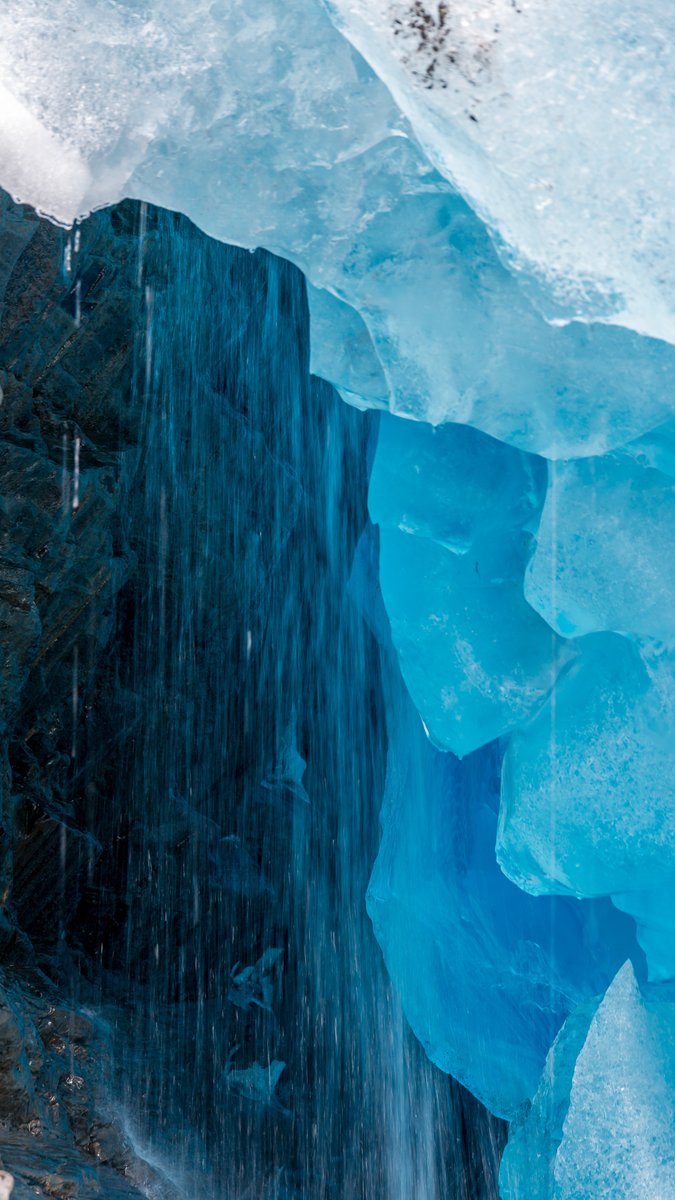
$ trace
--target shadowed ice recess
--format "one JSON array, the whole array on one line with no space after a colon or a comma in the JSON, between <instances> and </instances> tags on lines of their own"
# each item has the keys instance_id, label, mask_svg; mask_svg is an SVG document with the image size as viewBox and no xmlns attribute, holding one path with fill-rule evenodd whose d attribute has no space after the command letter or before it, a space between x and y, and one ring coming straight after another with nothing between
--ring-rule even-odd
<instances>
[{"instance_id":1,"label":"shadowed ice recess","mask_svg":"<svg viewBox=\"0 0 675 1200\"><path fill-rule=\"evenodd\" d=\"M192 323L199 305L207 308L211 330L237 310L224 295L218 266L190 297L186 225L161 217L174 306L161 315L145 292L147 387L171 398L157 430L145 418L149 465L135 486L153 511L173 512L176 621L193 620L196 529L210 547L211 521L195 522L195 488L215 489L204 503L227 512L235 558L281 611L273 644L280 658L259 695L277 695L276 743L262 790L269 803L292 803L299 823L328 779L342 885L338 924L355 946L338 961L377 971L360 923L366 903L397 996L429 1058L512 1126L499 1186L504 1200L674 1200L675 1158L672 1143L675 1074L675 322L673 312L673 11L663 3L242 0L188 6L171 1L8 0L0 14L0 182L15 198L66 225L125 196L185 214L213 238L247 248L263 247L299 267L307 279L312 369L349 402L319 430L302 407L298 381L307 365L283 377L283 398L263 437L276 475L272 561L217 493L234 434L223 414L224 383L203 389L203 357ZM127 664L156 693L138 762L127 765L137 812L158 793L176 806L170 820L196 820L191 796L190 746L222 741L218 716L199 714L201 692L219 691L164 647L195 643L182 626L169 637L160 531L158 583L148 584L156 614L132 643L158 659ZM443 1121L435 1100L407 1098L390 1157L376 1158L363 1196L406 1197L428 1194L406 1173L417 1152L398 1135L407 1122L428 1123L435 1154ZM329 903L311 910L331 874L326 848L304 862L307 911L296 876L299 844L290 837L288 866L295 909L284 926L306 934L306 952L323 958ZM226 1087L269 1112L292 1111L290 1074L269 1054L262 1074L234 1054L221 1064ZM353 997L317 1053L342 1058L347 1034L358 1041L396 1028L396 1002L373 986L362 1013ZM400 1036L385 1090L356 1125L344 1118L342 1075L322 1097L332 1139L370 1130L408 1086ZM362 770L343 755L362 753L382 769L382 842L342 876L361 831ZM298 543L300 559L314 544L297 511L319 529L305 596L294 586L269 583L278 557ZM216 817L210 790L204 831L209 873L248 872L242 829L234 828L215 852L205 828ZM177 719L186 747L167 769L152 763L166 731L159 691L181 697ZM244 990L254 975L263 1010L276 941L259 948L251 976L232 963L232 988ZM265 361L285 302L262 314L253 357ZM177 390L160 375L183 352L193 363ZM212 446L212 461L182 475L196 444ZM237 434L258 462L257 435L236 415ZM435 1175L430 1195L460 1195L455 1181ZM368 489L369 520L346 519ZM326 690L321 705L305 702L308 680ZM253 696L241 738L256 738ZM212 634L225 644L226 608ZM209 557L214 592L223 566ZM257 903L271 905L262 876Z\"/></svg>"}]
</instances>

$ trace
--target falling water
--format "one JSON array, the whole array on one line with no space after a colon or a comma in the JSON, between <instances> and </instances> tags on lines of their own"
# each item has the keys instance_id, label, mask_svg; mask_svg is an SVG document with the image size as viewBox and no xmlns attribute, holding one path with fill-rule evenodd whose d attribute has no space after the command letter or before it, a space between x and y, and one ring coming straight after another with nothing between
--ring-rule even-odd
<instances>
[{"instance_id":1,"label":"falling water","mask_svg":"<svg viewBox=\"0 0 675 1200\"><path fill-rule=\"evenodd\" d=\"M139 1146L191 1198L302 1197L353 1200L449 1200L496 1195L494 1177L501 1133L479 1105L430 1064L403 1019L366 914L365 895L377 848L387 749L382 696L387 660L355 603L349 581L356 544L366 524L366 484L377 418L351 409L308 371L308 323L302 275L266 252L253 254L210 242L183 218L126 204L117 212L135 252L143 314L138 323L131 405L142 413L137 447L126 454L118 537L132 551L134 566L118 598L115 631L105 654L100 707L78 752L77 780L89 832L110 850L93 867L76 926L82 961L76 999L93 1006L113 1031L119 1110ZM105 761L87 762L87 746L106 739Z\"/></svg>"},{"instance_id":2,"label":"falling water","mask_svg":"<svg viewBox=\"0 0 675 1200\"><path fill-rule=\"evenodd\" d=\"M3 949L2 1019L40 1053L11 1069L24 1090L0 1091L13 1132L3 1134L2 1157L20 1181L57 1177L61 1188L101 1187L110 1200L137 1195L202 1199L466 1200L493 1197L502 1126L429 1062L403 1019L367 915L366 893L378 846L388 753L386 710L392 712L401 677L371 618L378 585L368 576L366 491L379 420L350 408L308 371L308 321L303 277L288 262L211 242L183 218L131 203L97 214L68 234L4 202L8 279L2 352L5 432L6 550L30 566L38 603L22 590L10 612L17 654L33 665L18 677L22 699L8 752L13 796L3 798L14 832L5 866L10 905L0 919ZM128 1143L159 1172L143 1175Z\"/></svg>"},{"instance_id":3,"label":"falling water","mask_svg":"<svg viewBox=\"0 0 675 1200\"><path fill-rule=\"evenodd\" d=\"M666 4L590 4L450 4L432 0L262 0L258 5L7 0L0 7L0 180L0 270L0 1196L120 1200L464 1200L618 1197L675 1200L675 866L675 620L675 457L672 169L673 18Z\"/></svg>"}]
</instances>

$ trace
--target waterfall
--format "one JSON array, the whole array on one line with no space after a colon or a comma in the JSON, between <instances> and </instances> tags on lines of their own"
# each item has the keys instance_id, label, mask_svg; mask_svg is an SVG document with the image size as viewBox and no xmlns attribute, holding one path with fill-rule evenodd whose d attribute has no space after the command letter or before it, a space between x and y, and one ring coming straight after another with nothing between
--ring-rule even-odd
<instances>
[{"instance_id":1,"label":"waterfall","mask_svg":"<svg viewBox=\"0 0 675 1200\"><path fill-rule=\"evenodd\" d=\"M54 286L74 323L77 372L108 370L115 335L125 345L124 376L93 411L75 411L64 427L64 517L76 546L97 470L113 501L106 514L109 591L104 613L90 612L67 659L73 686L58 711L70 760L63 802L70 812L58 912L43 939L40 960L68 1009L94 1023L107 1049L103 1099L131 1154L150 1165L141 1182L148 1195L218 1200L265 1196L400 1200L493 1197L502 1126L428 1060L403 1016L366 911L366 892L378 846L388 744L384 691L401 686L394 659L374 634L367 607L377 600L376 583L354 576L369 528L366 495L379 417L347 407L328 384L309 375L308 311L303 276L283 260L214 243L183 217L128 202L81 224L76 236L51 230ZM73 854L72 826L90 847L75 890L65 865Z\"/></svg>"}]
</instances>

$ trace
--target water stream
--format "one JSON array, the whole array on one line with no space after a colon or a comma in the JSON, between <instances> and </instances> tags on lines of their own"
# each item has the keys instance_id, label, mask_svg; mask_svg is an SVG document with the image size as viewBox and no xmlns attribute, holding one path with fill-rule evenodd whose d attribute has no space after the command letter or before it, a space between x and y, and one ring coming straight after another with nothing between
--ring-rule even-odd
<instances>
[{"instance_id":1,"label":"water stream","mask_svg":"<svg viewBox=\"0 0 675 1200\"><path fill-rule=\"evenodd\" d=\"M120 212L136 247L143 313L135 346L134 400L143 414L138 447L126 455L119 535L131 547L136 565L118 599L115 632L106 653L103 713L88 730L91 743L110 738L103 774L88 771L86 743L79 745L76 781L88 828L110 851L98 860L76 922L85 978L76 995L109 1021L116 1049L119 1104L138 1143L194 1198L310 1197L314 1200L443 1200L493 1196L501 1129L471 1097L430 1064L402 1017L366 912L365 895L378 844L387 747L382 674L393 670L354 601L349 582L356 543L367 522L366 487L378 417L349 409L329 386L308 374L308 321L303 276L282 260L213 243L182 218L128 204Z\"/></svg>"}]
</instances>

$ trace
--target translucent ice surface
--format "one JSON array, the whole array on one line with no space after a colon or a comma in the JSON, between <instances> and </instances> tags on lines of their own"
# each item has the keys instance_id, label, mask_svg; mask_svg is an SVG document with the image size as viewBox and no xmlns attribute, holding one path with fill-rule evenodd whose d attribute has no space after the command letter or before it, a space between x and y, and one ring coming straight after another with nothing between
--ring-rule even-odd
<instances>
[{"instance_id":1,"label":"translucent ice surface","mask_svg":"<svg viewBox=\"0 0 675 1200\"><path fill-rule=\"evenodd\" d=\"M535 521L541 504L545 478L543 463L466 427L447 424L440 429L387 417L382 419L369 493L370 514L380 528L380 583L401 668L411 694L435 743L462 756L520 724L547 697L567 652L563 644L523 600L522 576L532 542L524 527Z\"/></svg>"},{"instance_id":2,"label":"translucent ice surface","mask_svg":"<svg viewBox=\"0 0 675 1200\"><path fill-rule=\"evenodd\" d=\"M661 1028L624 971L597 1010L576 1007L604 991L622 961L646 954L651 985L673 978L675 647L673 542L675 531L675 293L673 105L675 13L660 0L519 0L258 0L6 0L0 11L0 183L62 224L125 195L183 212L214 237L248 247L262 245L299 265L306 275L312 328L311 366L356 407L383 409L368 498L380 556L369 583L385 600L376 628L387 649L389 761L382 844L369 892L369 912L410 1021L432 1059L509 1118L533 1095L551 1042L571 1012L530 1116L528 1174L516 1164L510 1197L580 1200L596 1196L668 1200L662 1146L663 1080L670 1081ZM291 725L260 788L269 802L299 801L309 815L317 805ZM256 1075L229 1081L274 1103L276 1083L260 1081L281 1059L259 1058ZM238 839L221 847L218 872L233 875ZM644 1077L637 1068L637 1044L644 1044Z\"/></svg>"},{"instance_id":3,"label":"translucent ice surface","mask_svg":"<svg viewBox=\"0 0 675 1200\"><path fill-rule=\"evenodd\" d=\"M629 443L624 447L624 451L642 466L650 466L670 476L675 476L675 421L668 421Z\"/></svg>"},{"instance_id":4,"label":"translucent ice surface","mask_svg":"<svg viewBox=\"0 0 675 1200\"><path fill-rule=\"evenodd\" d=\"M493 744L462 760L436 749L426 736L418 716L398 683L388 694L389 751L381 844L368 893L368 908L391 975L401 995L407 1017L432 1060L461 1081L498 1114L511 1117L534 1092L550 1044L568 1013L578 1004L606 987L627 952L636 953L629 923L605 901L578 901L569 897L532 897L515 887L500 870L493 855L499 795L500 746Z\"/></svg>"},{"instance_id":5,"label":"translucent ice surface","mask_svg":"<svg viewBox=\"0 0 675 1200\"><path fill-rule=\"evenodd\" d=\"M311 280L316 368L360 404L382 406L432 422L466 422L524 449L555 457L597 454L635 438L674 415L675 350L659 341L602 325L555 327L548 323L497 251L482 221L432 165L387 89L333 25L318 0L260 0L253 12L245 0L192 4L163 0L115 4L102 0L6 0L0 17L0 185L66 224L93 207L129 195L183 212L214 237L245 246L262 245L295 261ZM558 259L552 258L554 276L561 279Z\"/></svg>"},{"instance_id":6,"label":"translucent ice surface","mask_svg":"<svg viewBox=\"0 0 675 1200\"><path fill-rule=\"evenodd\" d=\"M675 479L651 467L638 464L631 456L615 455L551 465L548 492L538 531L536 549L526 574L525 595L530 604L560 633L567 636L609 630L667 638L675 635L675 555Z\"/></svg>"},{"instance_id":7,"label":"translucent ice surface","mask_svg":"<svg viewBox=\"0 0 675 1200\"><path fill-rule=\"evenodd\" d=\"M613 894L612 899L617 908L631 915L636 920L638 941L645 953L650 981L661 982L675 979L675 863L670 880L659 887Z\"/></svg>"},{"instance_id":8,"label":"translucent ice surface","mask_svg":"<svg viewBox=\"0 0 675 1200\"><path fill-rule=\"evenodd\" d=\"M536 710L549 693L567 653L554 634L523 600L521 583L525 548L517 544L498 554L489 544L475 544L473 555L457 555L432 541L384 528L380 538L380 582L404 679L435 743L462 756L518 726Z\"/></svg>"},{"instance_id":9,"label":"translucent ice surface","mask_svg":"<svg viewBox=\"0 0 675 1200\"><path fill-rule=\"evenodd\" d=\"M335 19L388 85L440 169L452 178L503 239L506 254L527 274L544 310L553 316L601 317L671 340L675 339L674 268L675 230L671 214L675 177L672 143L675 65L675 15L669 3L617 0L599 7L593 0L485 0L454 0L328 0Z\"/></svg>"},{"instance_id":10,"label":"translucent ice surface","mask_svg":"<svg viewBox=\"0 0 675 1200\"><path fill-rule=\"evenodd\" d=\"M658 645L636 643L614 634L589 635L578 643L578 656L559 679L553 695L532 720L515 733L505 756L497 853L505 872L523 888L535 893L566 892L588 896L657 888L670 883L675 842L675 785L671 766L675 733L674 655Z\"/></svg>"},{"instance_id":11,"label":"translucent ice surface","mask_svg":"<svg viewBox=\"0 0 675 1200\"><path fill-rule=\"evenodd\" d=\"M608 1200L672 1200L675 1195L675 1151L673 1147L675 1068L675 1005L664 1000L642 998L629 962L624 964L589 1022L588 1008L575 1013L566 1024L550 1054L528 1117L514 1130L502 1163L500 1186L502 1200L586 1200L596 1196Z\"/></svg>"},{"instance_id":12,"label":"translucent ice surface","mask_svg":"<svg viewBox=\"0 0 675 1200\"><path fill-rule=\"evenodd\" d=\"M371 475L369 493L369 508L372 520L381 527L426 537L461 555L480 541L493 543L537 523L546 490L546 466L540 459L517 451L464 425L448 424L439 427L382 416L380 424L376 456Z\"/></svg>"}]
</instances>

